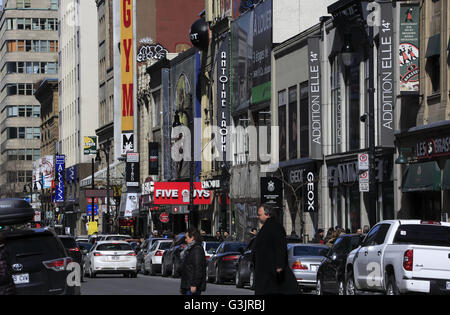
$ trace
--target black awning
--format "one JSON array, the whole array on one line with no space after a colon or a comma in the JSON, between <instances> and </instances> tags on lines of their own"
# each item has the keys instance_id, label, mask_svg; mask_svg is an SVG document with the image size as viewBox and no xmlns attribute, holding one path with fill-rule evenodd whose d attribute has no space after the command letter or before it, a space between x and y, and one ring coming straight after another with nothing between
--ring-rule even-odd
<instances>
[{"instance_id":1,"label":"black awning","mask_svg":"<svg viewBox=\"0 0 450 315\"><path fill-rule=\"evenodd\" d=\"M442 189L445 190L450 190L450 160L446 161L445 167L443 172Z\"/></svg>"},{"instance_id":2,"label":"black awning","mask_svg":"<svg viewBox=\"0 0 450 315\"><path fill-rule=\"evenodd\" d=\"M437 163L438 162L424 162L426 163L412 164L408 166L403 178L402 192L405 193L416 192L437 191L441 191L441 171Z\"/></svg>"},{"instance_id":3,"label":"black awning","mask_svg":"<svg viewBox=\"0 0 450 315\"><path fill-rule=\"evenodd\" d=\"M435 56L439 56L440 54L440 50L441 46L440 44L441 38L441 34L439 33L435 35L434 35L429 38L427 50L426 55L425 57L428 58Z\"/></svg>"}]
</instances>

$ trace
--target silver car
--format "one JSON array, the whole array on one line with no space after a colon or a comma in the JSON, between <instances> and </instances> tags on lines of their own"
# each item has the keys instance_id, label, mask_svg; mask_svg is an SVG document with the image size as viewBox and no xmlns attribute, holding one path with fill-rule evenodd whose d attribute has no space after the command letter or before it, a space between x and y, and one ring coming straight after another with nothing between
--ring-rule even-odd
<instances>
[{"instance_id":1,"label":"silver car","mask_svg":"<svg viewBox=\"0 0 450 315\"><path fill-rule=\"evenodd\" d=\"M288 259L289 265L296 277L299 287L305 291L310 291L316 288L317 272L321 263L325 258L329 250L329 247L325 245L305 244L288 244Z\"/></svg>"}]
</instances>

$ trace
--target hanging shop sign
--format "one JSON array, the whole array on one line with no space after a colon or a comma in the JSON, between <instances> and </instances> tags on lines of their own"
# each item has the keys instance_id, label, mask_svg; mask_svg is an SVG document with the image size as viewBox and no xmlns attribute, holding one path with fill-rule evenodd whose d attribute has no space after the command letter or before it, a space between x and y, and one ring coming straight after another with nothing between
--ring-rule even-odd
<instances>
[{"instance_id":1,"label":"hanging shop sign","mask_svg":"<svg viewBox=\"0 0 450 315\"><path fill-rule=\"evenodd\" d=\"M122 132L132 132L134 129L134 55L133 37L134 21L133 16L134 0L127 0L125 1L120 1L121 30L120 34L121 68L121 80L122 87L121 91L122 117Z\"/></svg>"},{"instance_id":2,"label":"hanging shop sign","mask_svg":"<svg viewBox=\"0 0 450 315\"><path fill-rule=\"evenodd\" d=\"M150 142L149 145L149 175L159 175L159 143Z\"/></svg>"},{"instance_id":3,"label":"hanging shop sign","mask_svg":"<svg viewBox=\"0 0 450 315\"><path fill-rule=\"evenodd\" d=\"M283 201L283 184L281 180L276 178L261 177L260 181L261 197L261 204L269 204L282 209Z\"/></svg>"},{"instance_id":4,"label":"hanging shop sign","mask_svg":"<svg viewBox=\"0 0 450 315\"><path fill-rule=\"evenodd\" d=\"M127 187L139 187L140 183L140 168L139 157L139 153L128 153L127 155L126 170L126 183Z\"/></svg>"},{"instance_id":5,"label":"hanging shop sign","mask_svg":"<svg viewBox=\"0 0 450 315\"><path fill-rule=\"evenodd\" d=\"M420 41L420 10L419 3L413 3L409 4L401 4L400 9L399 53L400 71L400 92L419 92L420 88L420 53L419 49Z\"/></svg>"},{"instance_id":6,"label":"hanging shop sign","mask_svg":"<svg viewBox=\"0 0 450 315\"><path fill-rule=\"evenodd\" d=\"M394 94L395 90L394 63L395 58L394 41L394 29L393 10L392 3L388 2L380 2L382 21L379 34L380 38L380 46L378 50L379 54L378 60L379 86L379 98L381 102L379 108L381 143L383 147L394 147L394 111L396 95Z\"/></svg>"},{"instance_id":7,"label":"hanging shop sign","mask_svg":"<svg viewBox=\"0 0 450 315\"><path fill-rule=\"evenodd\" d=\"M308 39L309 78L309 91L310 113L311 155L311 159L322 159L322 101L321 97L322 93L321 79L320 75L321 71L320 39L319 37L312 37Z\"/></svg>"},{"instance_id":8,"label":"hanging shop sign","mask_svg":"<svg viewBox=\"0 0 450 315\"><path fill-rule=\"evenodd\" d=\"M221 156L218 161L222 161L227 164L227 153L230 154L230 145L227 141L229 137L228 133L231 122L230 115L230 59L230 38L229 35L219 44L219 48L217 58L217 97L219 106L218 107L217 118L220 137L216 137L218 142L216 146Z\"/></svg>"},{"instance_id":9,"label":"hanging shop sign","mask_svg":"<svg viewBox=\"0 0 450 315\"><path fill-rule=\"evenodd\" d=\"M97 137L95 136L91 136L89 137L84 137L84 155L96 155L97 153Z\"/></svg>"},{"instance_id":10,"label":"hanging shop sign","mask_svg":"<svg viewBox=\"0 0 450 315\"><path fill-rule=\"evenodd\" d=\"M55 202L58 203L63 203L65 198L64 194L65 186L64 187L65 181L65 155L57 155L55 159L56 170L57 178L56 193L56 197Z\"/></svg>"},{"instance_id":11,"label":"hanging shop sign","mask_svg":"<svg viewBox=\"0 0 450 315\"><path fill-rule=\"evenodd\" d=\"M272 38L272 0L267 0L255 7L254 11L253 32L253 49L252 80L252 104L258 104L266 101L270 101L271 97L271 60Z\"/></svg>"},{"instance_id":12,"label":"hanging shop sign","mask_svg":"<svg viewBox=\"0 0 450 315\"><path fill-rule=\"evenodd\" d=\"M318 182L319 176L312 170L308 170L306 176L306 184L303 189L304 212L310 212L308 213L318 212L318 207L319 203L318 201L319 197L318 186Z\"/></svg>"},{"instance_id":13,"label":"hanging shop sign","mask_svg":"<svg viewBox=\"0 0 450 315\"><path fill-rule=\"evenodd\" d=\"M208 48L209 40L209 27L204 18L200 18L192 24L190 32L190 39L192 44L197 48L201 50L204 50Z\"/></svg>"},{"instance_id":14,"label":"hanging shop sign","mask_svg":"<svg viewBox=\"0 0 450 315\"><path fill-rule=\"evenodd\" d=\"M154 182L154 205L190 205L190 182ZM193 202L194 205L211 205L211 191L202 189L201 183L194 183Z\"/></svg>"},{"instance_id":15,"label":"hanging shop sign","mask_svg":"<svg viewBox=\"0 0 450 315\"><path fill-rule=\"evenodd\" d=\"M221 183L219 179L215 180L206 180L201 182L202 188L202 189L211 190L216 190L221 188Z\"/></svg>"}]
</instances>

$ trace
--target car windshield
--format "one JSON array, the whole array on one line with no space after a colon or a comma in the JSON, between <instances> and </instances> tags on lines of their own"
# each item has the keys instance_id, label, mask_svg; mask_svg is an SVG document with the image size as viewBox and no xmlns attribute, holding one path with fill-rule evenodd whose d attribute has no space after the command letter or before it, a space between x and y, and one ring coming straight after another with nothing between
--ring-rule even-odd
<instances>
[{"instance_id":1,"label":"car windshield","mask_svg":"<svg viewBox=\"0 0 450 315\"><path fill-rule=\"evenodd\" d=\"M171 242L161 242L159 246L159 250L166 250L170 248L171 244Z\"/></svg>"},{"instance_id":2,"label":"car windshield","mask_svg":"<svg viewBox=\"0 0 450 315\"><path fill-rule=\"evenodd\" d=\"M98 251L131 251L132 249L130 244L126 244L120 243L122 244L107 243L109 244L101 244L95 249Z\"/></svg>"},{"instance_id":3,"label":"car windshield","mask_svg":"<svg viewBox=\"0 0 450 315\"><path fill-rule=\"evenodd\" d=\"M322 247L306 246L295 246L293 250L293 255L296 256L326 256L326 255L330 249Z\"/></svg>"},{"instance_id":4,"label":"car windshield","mask_svg":"<svg viewBox=\"0 0 450 315\"><path fill-rule=\"evenodd\" d=\"M231 243L229 244L225 244L224 248L224 252L239 252L240 247L241 248L244 249L246 248L246 244L244 243Z\"/></svg>"},{"instance_id":5,"label":"car windshield","mask_svg":"<svg viewBox=\"0 0 450 315\"><path fill-rule=\"evenodd\" d=\"M77 248L77 244L73 238L60 238L65 248L72 249Z\"/></svg>"},{"instance_id":6,"label":"car windshield","mask_svg":"<svg viewBox=\"0 0 450 315\"><path fill-rule=\"evenodd\" d=\"M208 254L212 254L220 245L220 243L219 242L216 242L212 243L206 243L205 246L206 248L205 249Z\"/></svg>"},{"instance_id":7,"label":"car windshield","mask_svg":"<svg viewBox=\"0 0 450 315\"><path fill-rule=\"evenodd\" d=\"M109 236L104 239L106 240L126 240L131 238L128 236Z\"/></svg>"},{"instance_id":8,"label":"car windshield","mask_svg":"<svg viewBox=\"0 0 450 315\"><path fill-rule=\"evenodd\" d=\"M394 244L409 244L416 245L435 246L450 247L450 227L446 226L432 225L427 225L401 225L398 230L394 239Z\"/></svg>"}]
</instances>

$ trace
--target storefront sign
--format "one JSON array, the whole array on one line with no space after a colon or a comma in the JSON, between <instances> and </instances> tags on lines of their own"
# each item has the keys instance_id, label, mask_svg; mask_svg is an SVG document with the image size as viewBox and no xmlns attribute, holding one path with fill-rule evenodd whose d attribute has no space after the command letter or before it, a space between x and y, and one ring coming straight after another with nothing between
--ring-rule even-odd
<instances>
[{"instance_id":1,"label":"storefront sign","mask_svg":"<svg viewBox=\"0 0 450 315\"><path fill-rule=\"evenodd\" d=\"M318 197L319 199L318 192L318 176L312 171L308 171L306 176L307 182L303 190L304 208L304 212L308 212L310 213L314 212L318 212Z\"/></svg>"},{"instance_id":2,"label":"storefront sign","mask_svg":"<svg viewBox=\"0 0 450 315\"><path fill-rule=\"evenodd\" d=\"M121 97L122 111L121 115L122 117L122 131L132 132L134 128L134 55L133 33L134 25L133 14L134 0L125 0L120 2L121 29L120 34L121 67L122 93Z\"/></svg>"},{"instance_id":3,"label":"storefront sign","mask_svg":"<svg viewBox=\"0 0 450 315\"><path fill-rule=\"evenodd\" d=\"M154 205L190 205L190 182L155 182L154 187ZM211 192L208 190L203 190L201 184L202 183L194 183L193 201L194 205L211 205Z\"/></svg>"},{"instance_id":4,"label":"storefront sign","mask_svg":"<svg viewBox=\"0 0 450 315\"><path fill-rule=\"evenodd\" d=\"M253 75L252 98L252 104L258 104L265 101L269 101L271 97L271 60L272 38L272 0L268 0L258 5L254 10L253 35L253 58L252 71Z\"/></svg>"},{"instance_id":5,"label":"storefront sign","mask_svg":"<svg viewBox=\"0 0 450 315\"><path fill-rule=\"evenodd\" d=\"M219 189L221 188L221 184L220 180L206 180L201 182L202 186L202 189L210 190L214 190Z\"/></svg>"},{"instance_id":6,"label":"storefront sign","mask_svg":"<svg viewBox=\"0 0 450 315\"><path fill-rule=\"evenodd\" d=\"M320 37L312 37L308 39L309 78L309 86L310 118L311 150L311 159L322 159L322 102L321 98L322 90L320 73L321 73Z\"/></svg>"},{"instance_id":7,"label":"storefront sign","mask_svg":"<svg viewBox=\"0 0 450 315\"><path fill-rule=\"evenodd\" d=\"M56 197L55 202L58 203L63 203L65 199L65 155L57 155L55 160L57 179L56 193Z\"/></svg>"},{"instance_id":8,"label":"storefront sign","mask_svg":"<svg viewBox=\"0 0 450 315\"><path fill-rule=\"evenodd\" d=\"M419 52L420 27L420 10L419 3L413 3L409 4L401 4L400 11L400 36L399 43L400 81L400 92L419 92L420 88L420 61L419 57L420 51Z\"/></svg>"},{"instance_id":9,"label":"storefront sign","mask_svg":"<svg viewBox=\"0 0 450 315\"><path fill-rule=\"evenodd\" d=\"M418 142L416 146L416 153L418 159L429 159L441 157L446 156L450 156L450 136L445 136L447 137L434 138L423 141Z\"/></svg>"},{"instance_id":10,"label":"storefront sign","mask_svg":"<svg viewBox=\"0 0 450 315\"><path fill-rule=\"evenodd\" d=\"M260 179L261 197L261 204L270 204L276 207L282 207L283 203L283 184L281 180L276 178L271 178L263 177Z\"/></svg>"}]
</instances>

